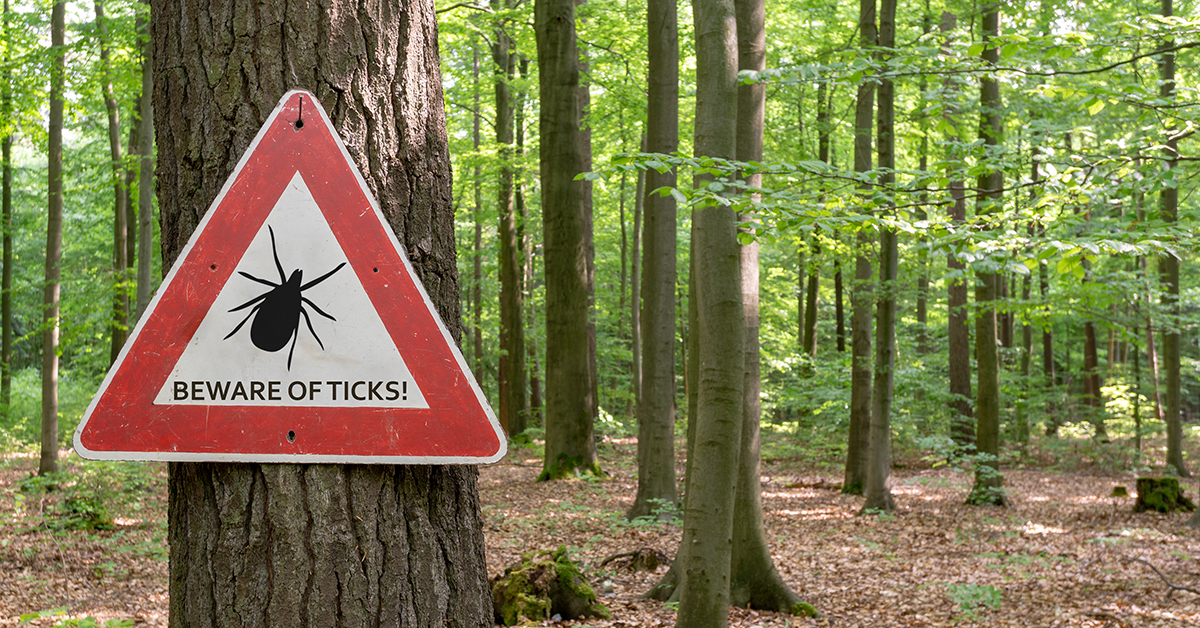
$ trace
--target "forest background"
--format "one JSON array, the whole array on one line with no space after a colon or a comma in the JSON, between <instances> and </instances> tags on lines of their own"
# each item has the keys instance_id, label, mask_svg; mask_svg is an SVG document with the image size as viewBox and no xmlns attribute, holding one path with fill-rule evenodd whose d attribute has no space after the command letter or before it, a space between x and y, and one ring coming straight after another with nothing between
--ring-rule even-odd
<instances>
[{"instance_id":1,"label":"forest background","mask_svg":"<svg viewBox=\"0 0 1200 628\"><path fill-rule=\"evenodd\" d=\"M1001 32L984 45L981 3L907 3L898 12L894 50L861 46L858 7L845 3L794 1L767 5L767 70L742 72L742 81L766 85L764 156L753 164L691 159L696 66L689 5L680 4L679 153L639 156L646 125L647 28L642 4L592 0L578 6L579 46L585 60L590 167L594 301L587 307L595 352L595 431L603 439L633 436L640 366L637 328L642 204L645 194L670 194L684 207L721 195L747 214L744 240L761 243L760 325L763 428L822 455L845 450L851 433L852 292L872 286L871 298L893 296L898 309L890 436L895 449L953 456L973 440L961 430L975 410L974 388L953 390L953 380L977 370L973 349L952 368L952 320L977 316L975 298L952 304L954 286L974 287L977 274L997 273L999 423L1006 456L1053 449L1064 438L1108 443L1098 456L1116 459L1124 470L1188 472L1186 459L1168 460L1167 419L1181 420L1183 440L1197 440L1192 414L1200 409L1200 286L1195 279L1195 162L1188 155L1198 121L1194 50L1200 25L1194 3L1178 2L1171 18L1157 1L1104 6L1068 0L1005 4ZM158 225L137 184L144 151L137 135L143 83L142 3L67 4L65 47L50 47L50 4L14 2L7 11L5 127L11 142L11 219L5 218L5 358L0 444L12 453L37 449L43 409L48 142L46 115L53 51L65 52L62 276L57 405L60 444L65 444L140 309L162 273L154 230L140 248L134 225ZM541 442L546 330L538 124L538 71L532 2L438 3L443 79L452 156L467 360L505 422L528 421L515 444ZM855 104L861 86L895 81L895 168L854 168ZM681 210L677 224L674 377L681 440L688 408L690 215ZM876 260L878 235L898 232L899 273L895 282L855 283L856 256ZM702 189L645 189L644 173L671 168L714 175L720 180ZM517 279L521 344L501 330L505 264ZM1003 204L976 211L974 201L988 190L976 180L999 173L1004 182ZM995 76L1004 98L999 109L980 108L978 84ZM999 113L1003 136L990 143L978 131L982 114ZM765 175L753 198L733 174L757 169ZM519 353L527 370L517 387L501 374ZM509 416L500 380L526 397ZM957 181L970 203L964 217L952 217ZM1163 191L1177 191L1178 208L1164 212ZM1163 413L1168 394L1178 394L1178 414ZM504 251L506 217L517 248ZM1163 78L1168 55L1179 74ZM512 109L497 115L501 91Z\"/></svg>"}]
</instances>

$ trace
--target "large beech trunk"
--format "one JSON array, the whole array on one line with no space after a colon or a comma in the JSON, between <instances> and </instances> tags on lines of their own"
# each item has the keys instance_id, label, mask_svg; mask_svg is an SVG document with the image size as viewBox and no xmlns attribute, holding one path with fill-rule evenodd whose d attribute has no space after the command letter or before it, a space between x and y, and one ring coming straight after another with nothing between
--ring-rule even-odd
<instances>
[{"instance_id":1,"label":"large beech trunk","mask_svg":"<svg viewBox=\"0 0 1200 628\"><path fill-rule=\"evenodd\" d=\"M587 169L587 139L581 125L582 111L579 92L581 77L579 54L576 40L574 0L536 0L535 5L535 27L538 50L540 115L540 171L542 190L546 323L545 454L541 480L558 479L578 472L599 473L593 429L596 392L589 325L591 296L589 287L591 244L590 192L586 182L575 178Z\"/></svg>"},{"instance_id":2,"label":"large beech trunk","mask_svg":"<svg viewBox=\"0 0 1200 628\"><path fill-rule=\"evenodd\" d=\"M233 3L199 4L189 0L165 0L154 3L155 71L154 103L159 158L158 179L164 263L171 264L279 97L290 87L311 89L328 112L424 284L434 306L457 339L461 331L448 160L432 1L402 6L329 3L299 6L276 0L261 1L252 12L238 11ZM169 470L170 626L490 626L492 621L475 467L298 465L172 463Z\"/></svg>"},{"instance_id":3,"label":"large beech trunk","mask_svg":"<svg viewBox=\"0 0 1200 628\"><path fill-rule=\"evenodd\" d=\"M730 575L730 603L740 607L789 612L801 601L784 582L773 561L763 521L761 489L761 395L759 318L759 242L751 242L740 247L741 285L745 326L741 435L736 477ZM760 84L738 86L737 99L736 157L740 162L762 161L766 87ZM738 70L762 71L766 65L765 0L734 0L737 25ZM751 186L761 186L763 176L755 174L747 178Z\"/></svg>"},{"instance_id":4,"label":"large beech trunk","mask_svg":"<svg viewBox=\"0 0 1200 628\"><path fill-rule=\"evenodd\" d=\"M673 197L659 195L654 190L677 185L674 171L662 173L650 168L646 173L644 185L639 188L639 195L644 195L644 223L643 260L640 295L643 309L641 320L642 363L640 395L637 401L638 438L638 488L635 501L628 514L630 518L651 514L656 506L677 506L679 502L676 486L674 452L675 394L675 306L677 237L676 204ZM669 154L678 149L678 21L676 4L671 0L647 0L647 17L649 24L648 53L648 110L646 151Z\"/></svg>"}]
</instances>

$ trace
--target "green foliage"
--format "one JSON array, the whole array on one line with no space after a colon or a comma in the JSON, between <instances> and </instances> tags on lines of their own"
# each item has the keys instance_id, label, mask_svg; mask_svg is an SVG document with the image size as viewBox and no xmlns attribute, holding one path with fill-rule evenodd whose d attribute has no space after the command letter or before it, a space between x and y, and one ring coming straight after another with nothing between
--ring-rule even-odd
<instances>
[{"instance_id":1,"label":"green foliage","mask_svg":"<svg viewBox=\"0 0 1200 628\"><path fill-rule=\"evenodd\" d=\"M80 618L70 618L57 621L49 628L131 628L136 622L132 619L112 619L101 622L90 616ZM19 616L19 623L24 624L49 617L55 617L66 614L68 607L61 607L23 614Z\"/></svg>"},{"instance_id":2,"label":"green foliage","mask_svg":"<svg viewBox=\"0 0 1200 628\"><path fill-rule=\"evenodd\" d=\"M43 495L55 498L52 507L47 513L46 526L55 529L84 530L112 530L115 526L113 513L126 516L136 513L142 509L142 501L147 493L155 489L153 477L143 463L112 461L82 461L78 464L65 465L58 473L45 475L31 475L18 482L18 506L30 497Z\"/></svg>"},{"instance_id":3,"label":"green foliage","mask_svg":"<svg viewBox=\"0 0 1200 628\"><path fill-rule=\"evenodd\" d=\"M950 583L946 585L947 594L966 618L972 621L978 621L982 618L978 612L982 609L999 610L1003 600L1003 592L992 585L982 585L966 583Z\"/></svg>"}]
</instances>

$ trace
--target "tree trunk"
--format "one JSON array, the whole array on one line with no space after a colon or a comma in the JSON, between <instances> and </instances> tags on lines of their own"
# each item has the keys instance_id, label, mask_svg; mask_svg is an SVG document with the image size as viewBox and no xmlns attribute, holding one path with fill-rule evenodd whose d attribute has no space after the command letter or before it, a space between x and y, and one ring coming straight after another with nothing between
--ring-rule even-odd
<instances>
[{"instance_id":1,"label":"tree trunk","mask_svg":"<svg viewBox=\"0 0 1200 628\"><path fill-rule=\"evenodd\" d=\"M138 151L140 163L138 170L138 211L136 311L138 318L144 313L154 293L153 261L152 250L153 245L154 152L153 75L153 50L151 24L148 16L137 21L142 74L141 92L137 104L139 112L137 130Z\"/></svg>"},{"instance_id":2,"label":"tree trunk","mask_svg":"<svg viewBox=\"0 0 1200 628\"><path fill-rule=\"evenodd\" d=\"M807 285L804 295L805 302L801 351L809 356L814 356L816 352L817 308L819 292L820 246L816 232L811 235L810 248L813 258L805 269L802 265L802 270L807 270ZM826 164L830 162L829 147L830 132L829 115L829 90L825 81L818 83L816 124L818 136L818 160Z\"/></svg>"},{"instance_id":3,"label":"tree trunk","mask_svg":"<svg viewBox=\"0 0 1200 628\"><path fill-rule=\"evenodd\" d=\"M1095 325L1090 319L1084 322L1084 367L1085 389L1085 403L1089 409L1089 420L1093 425L1095 430L1094 437L1101 442L1108 442L1104 419L1104 407L1101 389L1102 383L1099 370L1097 340Z\"/></svg>"},{"instance_id":4,"label":"tree trunk","mask_svg":"<svg viewBox=\"0 0 1200 628\"><path fill-rule=\"evenodd\" d=\"M974 485L968 503L1007 506L1008 501L1003 489L1003 481L998 462L999 451L1000 399L996 304L1002 275L996 272L977 271L976 296L976 360L978 368L976 450L977 459ZM981 98L980 138L991 157L1002 139L1000 86L994 76L986 75L981 80ZM978 217L987 217L1000 210L1003 191L1003 173L999 170L979 175L976 186L981 190L975 212ZM998 62L999 50L986 44L1000 34L1000 2L992 1L983 6L982 30L985 47L981 54L985 65L993 66Z\"/></svg>"},{"instance_id":5,"label":"tree trunk","mask_svg":"<svg viewBox=\"0 0 1200 628\"><path fill-rule=\"evenodd\" d=\"M1167 466L1172 467L1180 477L1191 477L1183 460L1181 409L1180 311L1179 298L1180 292L1180 260L1172 254L1168 253L1160 256L1159 261L1160 282L1163 287L1161 300L1166 313L1166 323L1162 334L1163 342L1162 356L1165 373L1165 389L1164 412L1167 430ZM1169 223L1176 222L1178 210L1178 179L1175 175L1179 160L1175 128L1167 128L1164 133L1168 136L1163 149L1163 161L1173 183L1162 186L1160 194L1160 214L1163 221ZM1167 102L1174 101L1175 83L1175 54L1169 52L1163 54L1160 63L1161 72L1160 97ZM1169 18L1173 15L1172 0L1162 0L1162 15ZM1174 41L1164 42L1164 47L1170 46Z\"/></svg>"},{"instance_id":6,"label":"tree trunk","mask_svg":"<svg viewBox=\"0 0 1200 628\"><path fill-rule=\"evenodd\" d=\"M65 40L65 2L56 2L52 7L51 28L51 86L48 127L48 209L43 304L42 386L40 476L57 472L58 434L58 359L60 287L63 226L63 188L62 181L63 153L62 140L64 116Z\"/></svg>"},{"instance_id":7,"label":"tree trunk","mask_svg":"<svg viewBox=\"0 0 1200 628\"><path fill-rule=\"evenodd\" d=\"M1045 409L1047 420L1045 431L1047 436L1056 435L1058 423L1056 406L1054 399L1057 380L1053 348L1053 335L1052 328L1048 325L1043 329L1042 338L1042 354L1043 386L1047 399ZM1049 300L1049 281L1047 264L1041 263L1039 267L1039 293L1044 303ZM1043 234L1045 230L1043 226L1039 231Z\"/></svg>"},{"instance_id":8,"label":"tree trunk","mask_svg":"<svg viewBox=\"0 0 1200 628\"><path fill-rule=\"evenodd\" d=\"M651 169L645 172L644 197L644 243L640 297L642 301L641 335L642 347L641 395L637 405L638 431L638 490L627 516L633 518L652 514L655 507L679 506L674 461L675 390L675 302L677 236L676 203L672 195L662 196L652 191L665 187L676 187L675 171L663 173ZM676 3L672 0L647 0L648 40L648 113L645 139L647 152L669 154L678 150L678 20Z\"/></svg>"},{"instance_id":9,"label":"tree trunk","mask_svg":"<svg viewBox=\"0 0 1200 628\"><path fill-rule=\"evenodd\" d=\"M500 285L500 349L498 375L499 399L499 420L509 437L524 432L528 415L527 378L525 363L524 320L521 261L522 247L517 235L518 226L514 202L514 113L510 85L515 69L515 57L511 50L512 42L502 25L495 30L492 51L494 64L495 127L500 161L497 194ZM494 0L493 5L499 12L509 8L504 0Z\"/></svg>"},{"instance_id":10,"label":"tree trunk","mask_svg":"<svg viewBox=\"0 0 1200 628\"><path fill-rule=\"evenodd\" d=\"M840 259L835 258L834 263L834 277L835 309L836 327L835 331L837 352L841 353L845 353L845 343L846 339L845 326L844 297L843 280Z\"/></svg>"},{"instance_id":11,"label":"tree trunk","mask_svg":"<svg viewBox=\"0 0 1200 628\"><path fill-rule=\"evenodd\" d=\"M276 101L289 87L307 87L329 106L330 116L421 279L432 303L456 340L461 334L450 174L432 2L420 2L402 7L336 6L328 13L293 11L277 0L260 3L255 13L234 13L232 5L199 8L188 0L165 0L154 5L156 127L159 152L159 193L165 261L172 263ZM475 467L171 463L169 484L170 626L492 626ZM205 32L233 32L236 15L238 37L211 39Z\"/></svg>"},{"instance_id":12,"label":"tree trunk","mask_svg":"<svg viewBox=\"0 0 1200 628\"><path fill-rule=\"evenodd\" d=\"M738 453L730 573L730 603L739 607L787 612L800 603L799 597L789 589L776 569L767 541L762 512L760 446L761 398L759 324L759 242L752 242L740 247L741 286L745 327L740 449ZM737 87L736 160L746 162L762 161L766 95L765 84L744 84ZM765 0L734 0L737 25L738 70L763 71L766 65ZM762 184L762 174L748 176L747 183L755 188Z\"/></svg>"},{"instance_id":13,"label":"tree trunk","mask_svg":"<svg viewBox=\"0 0 1200 628\"><path fill-rule=\"evenodd\" d=\"M626 415L636 419L636 408L642 397L643 376L642 337L642 307L641 276L643 272L641 259L642 241L642 228L644 209L645 171L638 170L635 189L630 266L630 333L632 396ZM645 150L645 138L643 134L641 150ZM668 300L673 301L673 293L668 295Z\"/></svg>"},{"instance_id":14,"label":"tree trunk","mask_svg":"<svg viewBox=\"0 0 1200 628\"><path fill-rule=\"evenodd\" d=\"M12 168L11 153L14 137L10 130L0 141L0 151L2 159L0 181L0 228L2 232L2 276L0 288L0 355L0 417L10 418L13 335L12 324L13 243L12 238ZM12 70L5 69L2 77L3 83L0 104L5 121L12 119ZM4 0L3 11L4 40L6 44L4 62L6 69L11 60L10 11L9 0Z\"/></svg>"},{"instance_id":15,"label":"tree trunk","mask_svg":"<svg viewBox=\"0 0 1200 628\"><path fill-rule=\"evenodd\" d=\"M112 74L107 31L102 0L95 0L96 29L101 67L101 89L107 114L108 136L110 148L110 170L114 194L113 265L112 269L113 289L112 316L110 322L111 345L110 350L110 364L115 362L128 335L128 317L129 305L126 270L128 266L127 248L128 244L128 226L126 210L128 192L123 180L124 169L121 144L118 106L113 93Z\"/></svg>"},{"instance_id":16,"label":"tree trunk","mask_svg":"<svg viewBox=\"0 0 1200 628\"><path fill-rule=\"evenodd\" d=\"M544 466L538 480L558 479L578 472L598 473L592 412L595 405L589 329L590 312L589 275L589 236L588 195L585 183L574 178L585 170L584 136L581 130L579 99L580 67L576 41L574 0L535 0L535 26L538 49L540 105L540 169L542 188L544 262L546 283L546 395L545 418L546 436Z\"/></svg>"},{"instance_id":17,"label":"tree trunk","mask_svg":"<svg viewBox=\"0 0 1200 628\"><path fill-rule=\"evenodd\" d=\"M969 451L974 445L975 437L971 382L970 335L968 324L968 292L966 282L965 264L951 252L947 257L947 266L952 278L948 281L948 316L947 329L948 351L948 380L950 396L951 427L950 435L958 451ZM955 178L950 181L948 186L953 202L949 208L951 222L962 224L966 219L966 196L963 182ZM944 12L939 26L945 38L942 49L949 49L951 45L950 34L956 27L956 15ZM946 107L944 117L950 123L956 122L957 111L952 107ZM958 91L957 83L953 77L947 77L945 89L950 92ZM953 160L959 157L955 149L951 148L949 158ZM960 139L951 135L949 145L954 146Z\"/></svg>"},{"instance_id":18,"label":"tree trunk","mask_svg":"<svg viewBox=\"0 0 1200 628\"><path fill-rule=\"evenodd\" d=\"M542 406L541 381L539 374L539 352L537 342L537 321L535 305L532 298L528 300L527 355L527 366L529 386L529 417L527 424L541 426L541 410ZM534 288L534 249L531 232L526 228L531 222L527 209L525 193L525 175L521 171L517 177L517 183L515 189L515 202L520 219L518 232L524 256L523 273L523 292L531 295ZM516 122L516 143L518 156L523 159L525 152L525 100L528 94L523 90L518 92L515 118ZM528 58L523 55L519 55L518 69L522 78L529 77Z\"/></svg>"},{"instance_id":19,"label":"tree trunk","mask_svg":"<svg viewBox=\"0 0 1200 628\"><path fill-rule=\"evenodd\" d=\"M676 627L727 626L729 605L734 502L742 421L745 322L735 213L730 206L710 205L693 211L692 238L694 244L695 294L698 322L697 339L699 367L695 446L689 453L691 464L681 545L686 548ZM693 2L697 77L694 151L696 155L730 159L736 155L737 85L737 32L733 0L697 0ZM702 175L693 184L698 188L707 184L710 178Z\"/></svg>"},{"instance_id":20,"label":"tree trunk","mask_svg":"<svg viewBox=\"0 0 1200 628\"><path fill-rule=\"evenodd\" d=\"M867 480L871 405L872 354L871 347L871 316L873 300L870 234L864 229L858 229L855 240L855 277L851 289L852 319L852 340L851 395L848 445L843 493L862 494ZM871 170L875 87L873 82L868 80L859 85L855 115L854 168L856 172L867 172ZM861 49L866 50L876 46L877 40L875 0L860 0L859 27ZM869 195L865 187L863 193Z\"/></svg>"},{"instance_id":21,"label":"tree trunk","mask_svg":"<svg viewBox=\"0 0 1200 628\"><path fill-rule=\"evenodd\" d=\"M893 228L880 227L879 259L880 291L876 306L876 341L874 377L869 434L868 465L863 512L878 511L888 512L896 508L887 483L890 467L890 420L893 395L895 356L895 331L898 253L897 233ZM880 82L878 93L877 147L881 187L887 194L895 185L894 84L889 78ZM882 0L879 24L879 46L886 51L894 48L896 0ZM894 202L890 202L889 211L894 212Z\"/></svg>"},{"instance_id":22,"label":"tree trunk","mask_svg":"<svg viewBox=\"0 0 1200 628\"><path fill-rule=\"evenodd\" d=\"M472 341L475 375L483 390L485 370L483 352L482 309L483 305L482 297L483 275L482 265L483 251L482 237L483 221L482 190L482 167L478 160L474 164L473 181L473 213L474 225L472 291ZM474 153L479 154L481 143L481 127L480 68L478 44L476 39L473 43L473 86L474 90L473 137Z\"/></svg>"}]
</instances>

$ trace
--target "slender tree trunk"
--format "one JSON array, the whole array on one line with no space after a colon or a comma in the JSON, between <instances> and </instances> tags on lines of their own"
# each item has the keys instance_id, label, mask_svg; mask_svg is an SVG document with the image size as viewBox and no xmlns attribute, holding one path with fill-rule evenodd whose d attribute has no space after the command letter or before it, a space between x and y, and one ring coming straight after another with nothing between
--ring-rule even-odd
<instances>
[{"instance_id":1,"label":"slender tree trunk","mask_svg":"<svg viewBox=\"0 0 1200 628\"><path fill-rule=\"evenodd\" d=\"M482 233L483 227L482 182L482 167L477 159L474 167L473 178L473 212L474 224L472 292L472 327L474 367L476 377L483 388L485 370L483 352L482 309L483 305L482 295L483 277L482 263L483 255ZM473 144L475 155L479 154L481 143L481 130L480 65L477 39L473 44L473 87L474 91Z\"/></svg>"},{"instance_id":2,"label":"slender tree trunk","mask_svg":"<svg viewBox=\"0 0 1200 628\"><path fill-rule=\"evenodd\" d=\"M0 350L0 417L10 418L13 335L12 326L13 243L12 238L12 158L11 154L14 137L11 131L0 140L0 153L2 173L0 177L0 225L2 241L2 284L0 288ZM3 11L3 22L5 49L2 95L0 95L0 106L4 120L12 120L12 71L7 69L11 59L10 5L8 0L4 0Z\"/></svg>"},{"instance_id":3,"label":"slender tree trunk","mask_svg":"<svg viewBox=\"0 0 1200 628\"><path fill-rule=\"evenodd\" d=\"M869 435L868 470L865 491L866 498L862 512L895 510L895 504L887 484L890 468L890 420L893 396L895 357L895 326L897 294L898 239L895 229L880 227L879 259L880 288L876 306L876 340L874 377ZM888 78L880 81L878 92L877 148L881 187L889 194L895 183L894 83ZM895 48L896 0L882 0L879 24L879 46L886 51ZM894 202L890 202L887 211L894 212Z\"/></svg>"},{"instance_id":4,"label":"slender tree trunk","mask_svg":"<svg viewBox=\"0 0 1200 628\"><path fill-rule=\"evenodd\" d=\"M641 282L642 266L640 258L642 245L642 227L644 208L645 171L638 170L635 189L632 243L630 262L630 336L632 396L626 416L636 417L636 408L642 397L643 371L642 344L642 305ZM673 301L673 284L667 300ZM644 135L641 143L644 151L645 140Z\"/></svg>"},{"instance_id":5,"label":"slender tree trunk","mask_svg":"<svg viewBox=\"0 0 1200 628\"><path fill-rule=\"evenodd\" d=\"M843 281L840 259L835 258L834 263L834 277L835 309L836 327L835 331L837 352L841 353L845 352L846 331L845 328L845 317Z\"/></svg>"},{"instance_id":6,"label":"slender tree trunk","mask_svg":"<svg viewBox=\"0 0 1200 628\"><path fill-rule=\"evenodd\" d=\"M873 271L869 255L871 247L870 234L864 229L858 229L855 240L855 277L851 289L852 315L852 359L850 417L848 445L843 493L863 494L867 479L872 391L871 344L873 290L871 285ZM871 171L875 87L872 81L864 81L858 88L855 118L854 168L857 173ZM876 12L876 0L860 0L859 27L861 49L869 49L877 45Z\"/></svg>"},{"instance_id":7,"label":"slender tree trunk","mask_svg":"<svg viewBox=\"0 0 1200 628\"><path fill-rule=\"evenodd\" d=\"M574 0L535 0L535 29L537 37L541 115L540 119L544 262L546 283L546 354L545 459L541 480L557 479L577 472L599 473L593 431L594 388L590 356L589 234L588 195L585 183L574 178L586 170L585 139L581 129L579 100L580 66L576 41Z\"/></svg>"},{"instance_id":8,"label":"slender tree trunk","mask_svg":"<svg viewBox=\"0 0 1200 628\"><path fill-rule=\"evenodd\" d=\"M968 292L966 282L965 264L951 252L947 257L947 267L952 276L948 286L948 316L947 329L948 351L948 380L950 396L951 426L951 437L956 447L961 451L967 451L974 447L975 436L971 381L970 336L968 325ZM951 222L962 224L966 219L966 196L963 182L954 175L948 185L953 202L949 209ZM956 28L956 15L947 12L942 15L940 28L945 39L943 49L949 49L951 45L950 33ZM957 111L955 106L947 106L944 110L944 118L952 124L956 121ZM959 87L954 77L947 77L945 88L948 94L955 94ZM950 149L949 159L953 160L959 157L956 150ZM959 139L952 136L950 140L953 146ZM953 102L953 96L947 100Z\"/></svg>"},{"instance_id":9,"label":"slender tree trunk","mask_svg":"<svg viewBox=\"0 0 1200 628\"><path fill-rule=\"evenodd\" d=\"M797 262L796 302L797 306L796 328L797 332L797 347L802 354L807 345L806 332L806 299L805 280L807 273L807 247L802 237L797 240L797 252L796 256Z\"/></svg>"},{"instance_id":10,"label":"slender tree trunk","mask_svg":"<svg viewBox=\"0 0 1200 628\"><path fill-rule=\"evenodd\" d=\"M1159 257L1160 282L1164 288L1161 298L1165 311L1167 324L1163 326L1163 347L1162 352L1166 383L1164 409L1167 431L1167 463L1180 477L1191 477L1183 461L1181 409L1180 324L1180 259L1169 253ZM1172 223L1177 220L1178 206L1178 179L1175 175L1179 159L1175 128L1169 128L1164 131L1167 136L1163 149L1163 162L1174 183L1163 186L1160 193L1160 216L1165 222ZM1161 80L1160 87L1160 97L1169 103L1175 99L1175 54L1167 51L1160 59ZM1161 0L1162 16L1167 17L1173 16L1173 0ZM1170 46L1174 41L1164 42L1164 47Z\"/></svg>"},{"instance_id":11,"label":"slender tree trunk","mask_svg":"<svg viewBox=\"0 0 1200 628\"><path fill-rule=\"evenodd\" d=\"M817 320L817 309L818 305L820 265L819 260L820 246L816 232L811 235L810 247L813 258L807 268L807 285L804 296L805 300L803 328L803 343L802 350L806 355L814 356L816 352ZM818 83L817 96L818 105L816 119L818 138L818 160L826 164L830 162L829 88L825 81Z\"/></svg>"},{"instance_id":12,"label":"slender tree trunk","mask_svg":"<svg viewBox=\"0 0 1200 628\"><path fill-rule=\"evenodd\" d=\"M53 4L51 20L51 86L48 128L48 210L43 303L42 392L40 476L56 472L58 467L58 358L60 285L63 230L63 193L62 180L63 154L62 139L64 116L65 38L65 1Z\"/></svg>"},{"instance_id":13,"label":"slender tree trunk","mask_svg":"<svg viewBox=\"0 0 1200 628\"><path fill-rule=\"evenodd\" d=\"M976 450L977 454L975 482L968 503L1007 506L1008 501L1003 489L1003 479L998 464L1000 433L1000 396L996 306L1002 274L977 270L976 297L978 308L976 316L976 360L978 367ZM1000 89L995 76L985 75L981 82L981 102L980 137L990 158L1002 140ZM998 170L978 176L977 187L981 190L976 209L976 216L986 217L998 211L1003 192L1003 173ZM993 66L999 61L999 49L987 44L1000 35L1000 2L991 0L982 9L982 31L985 48L981 54L985 64Z\"/></svg>"},{"instance_id":14,"label":"slender tree trunk","mask_svg":"<svg viewBox=\"0 0 1200 628\"><path fill-rule=\"evenodd\" d=\"M153 261L154 179L154 124L153 99L153 49L148 0L144 0L147 5L145 18L140 15L137 21L142 74L141 89L138 104L137 144L140 164L138 170L138 202L137 217L138 225L137 248L137 277L136 310L138 318L144 313L154 293Z\"/></svg>"},{"instance_id":15,"label":"slender tree trunk","mask_svg":"<svg viewBox=\"0 0 1200 628\"><path fill-rule=\"evenodd\" d=\"M112 74L107 31L102 0L95 0L96 32L99 44L99 55L101 66L101 89L107 114L108 134L110 149L110 173L114 194L113 261L112 273L113 283L113 301L110 325L111 344L110 351L110 364L115 361L128 335L128 317L129 305L126 270L128 263L127 189L123 180L123 163L118 106L113 93Z\"/></svg>"},{"instance_id":16,"label":"slender tree trunk","mask_svg":"<svg viewBox=\"0 0 1200 628\"><path fill-rule=\"evenodd\" d=\"M1022 337L1021 370L1022 382L1027 389L1032 389L1031 374L1033 339L1033 329L1026 317L1021 325ZM1016 435L1019 443L1024 447L1029 444L1030 434L1030 426L1026 400L1022 399L1019 403L1016 414ZM1031 276L1027 274L1022 278L1021 299L1027 304L1031 297ZM1030 230L1032 236L1032 226Z\"/></svg>"},{"instance_id":17,"label":"slender tree trunk","mask_svg":"<svg viewBox=\"0 0 1200 628\"><path fill-rule=\"evenodd\" d=\"M165 260L172 263L279 96L291 86L308 87L329 107L332 120L423 283L432 304L457 340L461 334L450 171L432 1L394 6L336 4L328 13L294 11L278 0L260 1L257 12L234 12L232 5L199 8L190 0L165 0L154 3L156 123L159 160L159 192ZM169 485L170 623L175 626L491 626L493 617L487 579L476 469L470 466L434 466L171 463ZM235 16L240 37L203 39L210 30L233 33ZM211 67L227 69L214 80Z\"/></svg>"},{"instance_id":18,"label":"slender tree trunk","mask_svg":"<svg viewBox=\"0 0 1200 628\"><path fill-rule=\"evenodd\" d=\"M542 426L541 411L542 406L541 381L539 374L539 353L537 341L537 325L536 308L532 298L528 299L527 356L527 365L529 384L529 417L527 424ZM518 233L524 256L523 273L523 293L530 296L534 289L534 266L535 258L532 231L527 229L531 222L525 198L525 173L523 167L518 171L515 189L515 201L519 218ZM525 101L528 94L522 89L517 95L515 110L517 155L523 161L525 154ZM518 69L522 78L529 77L528 58L523 55L519 55Z\"/></svg>"},{"instance_id":19,"label":"slender tree trunk","mask_svg":"<svg viewBox=\"0 0 1200 628\"><path fill-rule=\"evenodd\" d=\"M527 378L525 362L524 319L521 261L522 247L517 234L518 222L514 202L514 112L510 84L515 71L515 58L510 37L502 24L495 30L492 54L495 65L494 86L496 121L495 128L500 160L498 183L498 226L500 282L500 350L498 374L499 396L499 421L510 437L524 432L528 415ZM499 11L510 8L504 0L496 0L493 4Z\"/></svg>"}]
</instances>

